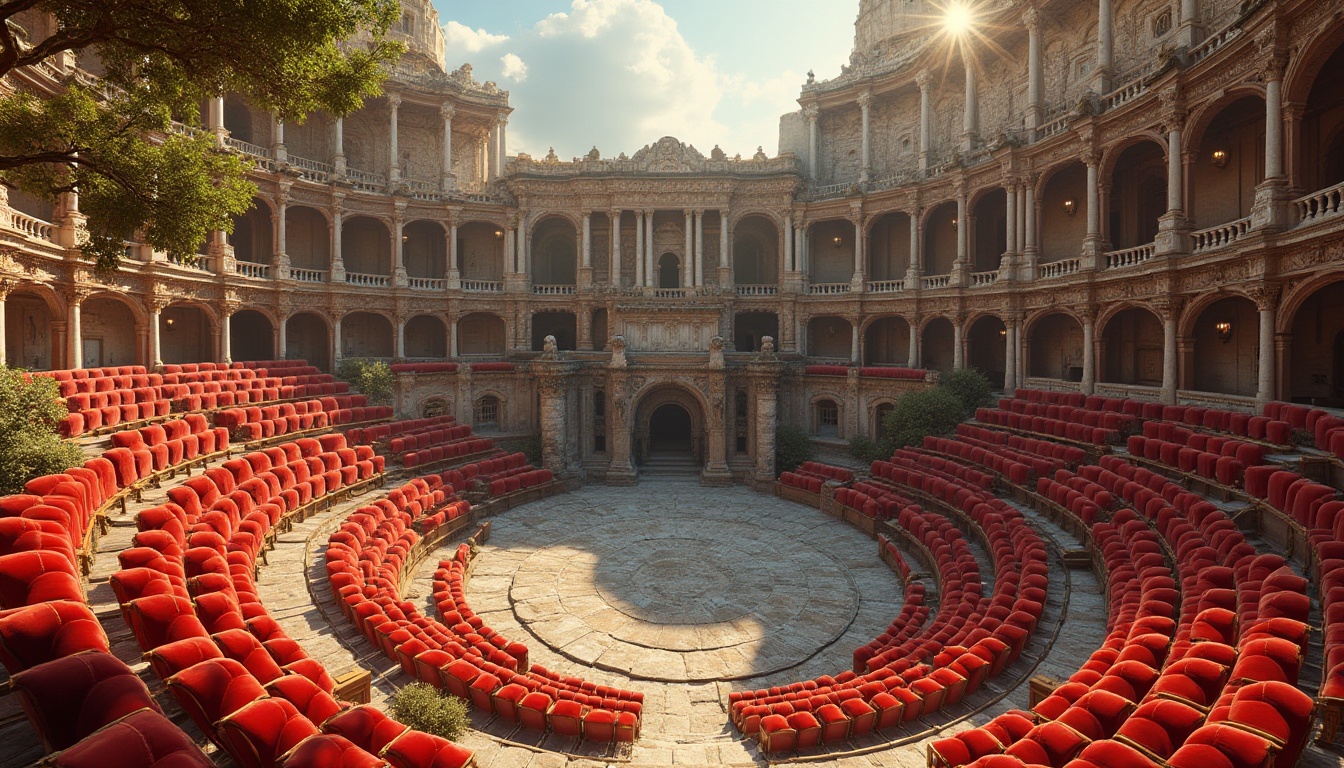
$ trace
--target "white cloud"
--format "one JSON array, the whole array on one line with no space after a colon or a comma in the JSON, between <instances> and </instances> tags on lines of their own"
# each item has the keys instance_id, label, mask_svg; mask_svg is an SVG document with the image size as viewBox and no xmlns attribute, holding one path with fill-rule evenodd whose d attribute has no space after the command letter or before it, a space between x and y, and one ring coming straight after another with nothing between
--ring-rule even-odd
<instances>
[{"instance_id":1,"label":"white cloud","mask_svg":"<svg viewBox=\"0 0 1344 768\"><path fill-rule=\"evenodd\" d=\"M503 78L517 82L523 82L527 77L528 69L526 64L520 57L513 53L506 53L500 60L503 66L502 73Z\"/></svg>"},{"instance_id":2,"label":"white cloud","mask_svg":"<svg viewBox=\"0 0 1344 768\"><path fill-rule=\"evenodd\" d=\"M510 38L506 35L497 35L489 33L483 28L474 30L467 26L455 21L448 21L443 28L446 46L449 51L459 51L467 53L478 53L486 48L506 42Z\"/></svg>"}]
</instances>

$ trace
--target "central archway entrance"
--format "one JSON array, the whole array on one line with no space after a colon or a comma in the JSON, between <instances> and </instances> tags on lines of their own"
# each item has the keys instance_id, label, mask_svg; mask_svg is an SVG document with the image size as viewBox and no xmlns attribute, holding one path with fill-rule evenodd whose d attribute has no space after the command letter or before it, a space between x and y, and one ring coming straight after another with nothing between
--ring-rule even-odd
<instances>
[{"instance_id":1,"label":"central archway entrance","mask_svg":"<svg viewBox=\"0 0 1344 768\"><path fill-rule=\"evenodd\" d=\"M667 403L660 406L651 414L649 430L649 454L692 455L692 424L690 415L682 405L675 403Z\"/></svg>"},{"instance_id":2,"label":"central archway entrance","mask_svg":"<svg viewBox=\"0 0 1344 768\"><path fill-rule=\"evenodd\" d=\"M703 409L695 395L679 387L667 386L658 388L641 398L634 427L635 460L640 466L640 475L695 475L701 471L705 458Z\"/></svg>"}]
</instances>

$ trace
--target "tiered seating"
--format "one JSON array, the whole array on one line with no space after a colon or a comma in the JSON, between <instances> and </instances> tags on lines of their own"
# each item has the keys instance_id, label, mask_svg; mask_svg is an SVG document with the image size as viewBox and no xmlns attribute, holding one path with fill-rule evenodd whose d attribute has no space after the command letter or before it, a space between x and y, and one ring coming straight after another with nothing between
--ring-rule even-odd
<instances>
[{"instance_id":1,"label":"tiered seating","mask_svg":"<svg viewBox=\"0 0 1344 768\"><path fill-rule=\"evenodd\" d=\"M343 395L322 397L303 401L227 409L216 413L215 422L217 426L227 429L237 442L248 443L346 424L365 423L389 418L394 414L391 406L368 406L365 395Z\"/></svg>"},{"instance_id":2,"label":"tiered seating","mask_svg":"<svg viewBox=\"0 0 1344 768\"><path fill-rule=\"evenodd\" d=\"M330 583L349 619L385 654L398 660L407 673L472 702L477 708L527 727L600 742L634 741L638 734L642 694L595 685L576 678L557 675L538 665L527 666L527 648L488 632L480 618L467 611L460 584L449 585L452 562L466 566L467 551L460 548L436 586L436 599L449 608L443 618L454 623L450 628L422 614L413 602L400 600L397 584L419 540L416 521L427 512L432 515L445 498L438 476L428 476L402 486L400 503L389 498L355 511L329 541L326 560Z\"/></svg>"},{"instance_id":3,"label":"tiered seating","mask_svg":"<svg viewBox=\"0 0 1344 768\"><path fill-rule=\"evenodd\" d=\"M966 524L982 536L994 558L996 577L993 595L981 595L978 565L958 530L947 519L913 504L901 508L891 529L918 542L935 565L942 594L939 611L926 626L921 616L922 588L884 635L855 652L855 670L766 690L734 692L729 699L734 724L745 734L757 736L765 751L786 751L857 738L957 703L1021 653L1044 608L1047 566L1044 545L1017 511L976 484L956 477L956 471L934 470L930 457L897 455L883 465L888 477L870 482L875 488L887 487L897 496L912 493L965 514Z\"/></svg>"},{"instance_id":4,"label":"tiered seating","mask_svg":"<svg viewBox=\"0 0 1344 768\"><path fill-rule=\"evenodd\" d=\"M1011 483L1025 487L1034 476L1050 474L1066 465L1064 461L1045 457L995 442L961 435L955 439L942 437L926 436L923 441L923 448L927 451L933 451L977 464L994 471Z\"/></svg>"},{"instance_id":5,"label":"tiered seating","mask_svg":"<svg viewBox=\"0 0 1344 768\"><path fill-rule=\"evenodd\" d=\"M229 431L221 427L211 428L205 416L201 414L188 414L183 418L143 427L139 429L118 431L111 434L111 442L114 447L128 449L132 451L148 451L153 459L154 472L174 471L179 468L206 462L227 455L229 447Z\"/></svg>"},{"instance_id":6,"label":"tiered seating","mask_svg":"<svg viewBox=\"0 0 1344 768\"><path fill-rule=\"evenodd\" d=\"M1000 408L978 408L975 413L976 420L981 423L1037 433L1095 445L1107 445L1119 442L1123 431L1129 428L1131 422L1130 417L1121 414L1097 412L1077 407L1036 404L1014 400L1000 402ZM1012 404L1012 409L1004 409L1004 404Z\"/></svg>"},{"instance_id":7,"label":"tiered seating","mask_svg":"<svg viewBox=\"0 0 1344 768\"><path fill-rule=\"evenodd\" d=\"M378 448L380 443L386 443L393 437L409 435L430 429L450 426L456 423L455 417L448 415L443 416L404 420L384 423L366 427L352 429L346 431L347 439L353 443L371 444Z\"/></svg>"},{"instance_id":8,"label":"tiered seating","mask_svg":"<svg viewBox=\"0 0 1344 768\"><path fill-rule=\"evenodd\" d=\"M809 493L819 494L823 485L829 482L847 483L853 481L853 471L813 461L807 461L791 472L782 473L780 480L786 486L800 489Z\"/></svg>"},{"instance_id":9,"label":"tiered seating","mask_svg":"<svg viewBox=\"0 0 1344 768\"><path fill-rule=\"evenodd\" d=\"M1129 436L1126 446L1131 456L1159 463L1168 467L1212 481L1229 488L1238 488L1243 484L1246 468L1264 464L1264 447L1260 444L1191 430L1172 422L1162 421L1150 421L1143 424L1143 434Z\"/></svg>"}]
</instances>

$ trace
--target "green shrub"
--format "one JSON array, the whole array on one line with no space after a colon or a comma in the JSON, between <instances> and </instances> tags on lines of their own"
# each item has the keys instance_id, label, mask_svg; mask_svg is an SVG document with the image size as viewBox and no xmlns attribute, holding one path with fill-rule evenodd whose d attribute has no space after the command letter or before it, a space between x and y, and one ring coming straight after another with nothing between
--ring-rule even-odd
<instances>
[{"instance_id":1,"label":"green shrub","mask_svg":"<svg viewBox=\"0 0 1344 768\"><path fill-rule=\"evenodd\" d=\"M953 394L961 403L964 418L974 413L975 409L988 405L992 402L991 386L983 373L976 369L967 367L959 370L942 373L939 378L939 387Z\"/></svg>"},{"instance_id":2,"label":"green shrub","mask_svg":"<svg viewBox=\"0 0 1344 768\"><path fill-rule=\"evenodd\" d=\"M370 404L377 405L384 405L391 402L394 385L394 377L387 363L360 358L346 358L340 361L337 376L350 384L367 397Z\"/></svg>"},{"instance_id":3,"label":"green shrub","mask_svg":"<svg viewBox=\"0 0 1344 768\"><path fill-rule=\"evenodd\" d=\"M467 705L464 701L423 682L417 682L400 689L393 696L391 713L394 719L409 727L454 741L458 741L469 725Z\"/></svg>"},{"instance_id":4,"label":"green shrub","mask_svg":"<svg viewBox=\"0 0 1344 768\"><path fill-rule=\"evenodd\" d=\"M945 434L954 430L964 417L962 400L946 388L938 387L923 390L908 392L900 397L886 417L885 426L893 448L921 445L924 436Z\"/></svg>"},{"instance_id":5,"label":"green shrub","mask_svg":"<svg viewBox=\"0 0 1344 768\"><path fill-rule=\"evenodd\" d=\"M849 440L849 452L855 458L865 462L888 459L891 455L892 449L886 437L879 441L875 441L863 435L857 435Z\"/></svg>"},{"instance_id":6,"label":"green shrub","mask_svg":"<svg viewBox=\"0 0 1344 768\"><path fill-rule=\"evenodd\" d=\"M813 447L809 436L804 430L798 427L789 425L779 425L776 431L776 473L792 471L805 462L811 460L813 453Z\"/></svg>"},{"instance_id":7,"label":"green shrub","mask_svg":"<svg viewBox=\"0 0 1344 768\"><path fill-rule=\"evenodd\" d=\"M59 396L59 386L55 380L47 377L34 377L30 383L19 370L0 367L0 495L22 492L27 481L42 475L58 473L81 463L83 456L78 446L61 440L56 430L60 422L69 413L64 401Z\"/></svg>"}]
</instances>

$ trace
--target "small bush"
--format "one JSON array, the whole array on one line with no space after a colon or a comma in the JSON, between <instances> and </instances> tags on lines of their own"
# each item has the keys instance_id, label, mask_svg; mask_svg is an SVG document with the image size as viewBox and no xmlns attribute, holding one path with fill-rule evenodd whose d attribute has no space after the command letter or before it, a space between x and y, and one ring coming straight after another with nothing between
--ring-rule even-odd
<instances>
[{"instance_id":1,"label":"small bush","mask_svg":"<svg viewBox=\"0 0 1344 768\"><path fill-rule=\"evenodd\" d=\"M909 392L901 396L886 417L885 426L893 447L919 446L925 436L945 434L954 430L964 417L962 400L946 388L939 387Z\"/></svg>"},{"instance_id":2,"label":"small bush","mask_svg":"<svg viewBox=\"0 0 1344 768\"><path fill-rule=\"evenodd\" d=\"M813 453L812 443L807 433L799 427L787 425L781 425L777 427L776 438L776 469L777 473L792 471L805 462L811 460Z\"/></svg>"},{"instance_id":3,"label":"small bush","mask_svg":"<svg viewBox=\"0 0 1344 768\"><path fill-rule=\"evenodd\" d=\"M469 725L467 705L464 701L422 682L416 682L397 691L393 697L391 714L395 720L409 727L454 741L458 741Z\"/></svg>"},{"instance_id":4,"label":"small bush","mask_svg":"<svg viewBox=\"0 0 1344 768\"><path fill-rule=\"evenodd\" d=\"M59 396L59 386L55 380L47 377L34 377L32 381L26 381L21 370L0 367L0 495L23 492L25 483L38 476L62 472L81 463L82 453L78 446L61 440L55 429L68 414L66 404Z\"/></svg>"},{"instance_id":5,"label":"small bush","mask_svg":"<svg viewBox=\"0 0 1344 768\"><path fill-rule=\"evenodd\" d=\"M367 397L370 404L377 405L384 405L391 402L394 385L394 377L389 366L384 362L358 358L344 358L340 363L337 375Z\"/></svg>"},{"instance_id":6,"label":"small bush","mask_svg":"<svg viewBox=\"0 0 1344 768\"><path fill-rule=\"evenodd\" d=\"M961 403L964 418L974 413L977 408L988 405L992 400L991 387L983 373L976 369L970 367L941 374L938 386L954 395Z\"/></svg>"},{"instance_id":7,"label":"small bush","mask_svg":"<svg viewBox=\"0 0 1344 768\"><path fill-rule=\"evenodd\" d=\"M849 452L855 458L865 462L871 462L877 460L884 460L890 458L892 450L887 440L875 441L863 435L857 435L849 441Z\"/></svg>"}]
</instances>

